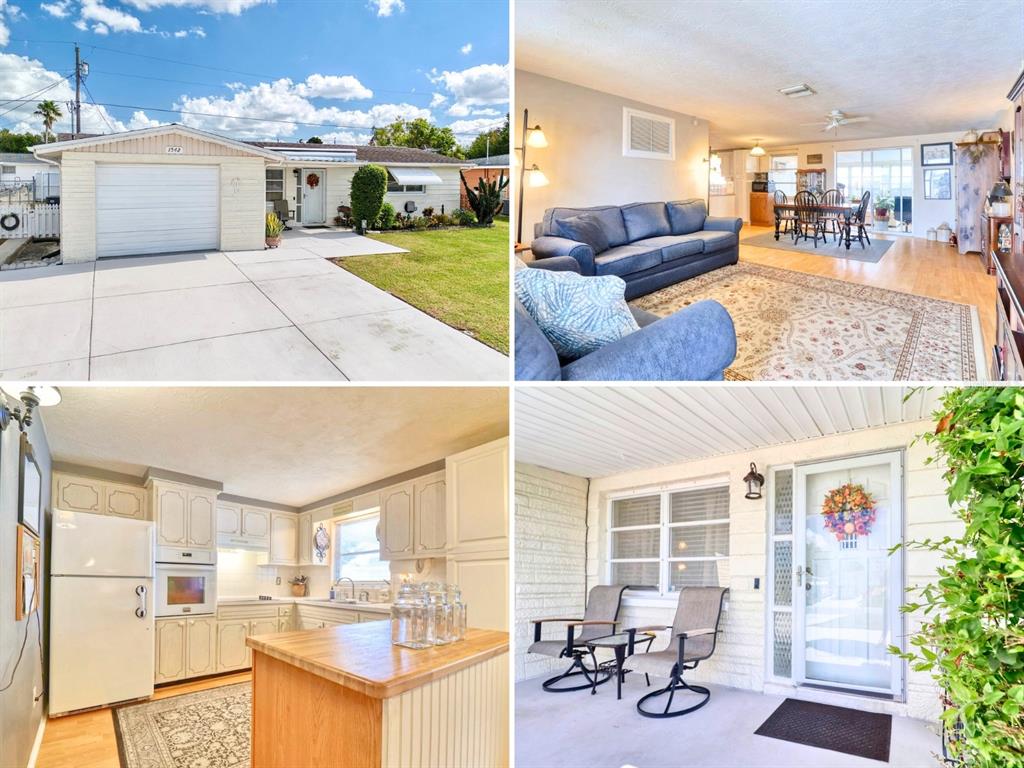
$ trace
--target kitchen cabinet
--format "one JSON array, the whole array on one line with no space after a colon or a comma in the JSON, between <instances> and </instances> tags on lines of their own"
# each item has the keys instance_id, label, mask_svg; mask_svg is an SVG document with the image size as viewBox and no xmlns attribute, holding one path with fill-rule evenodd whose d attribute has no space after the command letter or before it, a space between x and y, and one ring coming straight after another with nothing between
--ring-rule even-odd
<instances>
[{"instance_id":1,"label":"kitchen cabinet","mask_svg":"<svg viewBox=\"0 0 1024 768\"><path fill-rule=\"evenodd\" d=\"M414 534L413 529L414 501L414 484L410 481L392 486L381 491L380 521L379 534L381 560L405 559L413 557Z\"/></svg>"},{"instance_id":2,"label":"kitchen cabinet","mask_svg":"<svg viewBox=\"0 0 1024 768\"><path fill-rule=\"evenodd\" d=\"M53 488L54 507L60 509L108 515L143 520L148 518L146 495L145 489L141 487L84 477L54 473Z\"/></svg>"},{"instance_id":3,"label":"kitchen cabinet","mask_svg":"<svg viewBox=\"0 0 1024 768\"><path fill-rule=\"evenodd\" d=\"M249 635L275 634L278 630L278 616L253 620L250 623Z\"/></svg>"},{"instance_id":4,"label":"kitchen cabinet","mask_svg":"<svg viewBox=\"0 0 1024 768\"><path fill-rule=\"evenodd\" d=\"M298 565L308 565L312 564L314 555L313 538L313 531L312 512L298 514Z\"/></svg>"},{"instance_id":5,"label":"kitchen cabinet","mask_svg":"<svg viewBox=\"0 0 1024 768\"><path fill-rule=\"evenodd\" d=\"M216 673L216 646L217 638L216 634L217 622L214 618L186 618L186 676L192 678Z\"/></svg>"},{"instance_id":6,"label":"kitchen cabinet","mask_svg":"<svg viewBox=\"0 0 1024 768\"><path fill-rule=\"evenodd\" d=\"M447 549L449 554L508 549L509 524L508 513L508 439L503 438L448 457L446 461L446 493Z\"/></svg>"},{"instance_id":7,"label":"kitchen cabinet","mask_svg":"<svg viewBox=\"0 0 1024 768\"><path fill-rule=\"evenodd\" d=\"M242 619L236 619L225 621L219 621L217 629L217 672L222 672L246 668L250 666L250 654L245 642L250 630L250 621Z\"/></svg>"},{"instance_id":8,"label":"kitchen cabinet","mask_svg":"<svg viewBox=\"0 0 1024 768\"><path fill-rule=\"evenodd\" d=\"M164 562L215 563L216 529L215 513L216 495L213 490L158 480L150 480L149 487L157 538L158 560Z\"/></svg>"},{"instance_id":9,"label":"kitchen cabinet","mask_svg":"<svg viewBox=\"0 0 1024 768\"><path fill-rule=\"evenodd\" d=\"M459 585L463 601L466 605L469 625L478 628L508 631L508 608L509 566L508 551L488 552L471 552L450 556L447 561L447 582Z\"/></svg>"},{"instance_id":10,"label":"kitchen cabinet","mask_svg":"<svg viewBox=\"0 0 1024 768\"><path fill-rule=\"evenodd\" d=\"M212 618L173 618L157 619L155 623L155 683L163 683L216 673L216 621Z\"/></svg>"},{"instance_id":11,"label":"kitchen cabinet","mask_svg":"<svg viewBox=\"0 0 1024 768\"><path fill-rule=\"evenodd\" d=\"M750 195L750 221L751 225L760 226L769 226L774 227L775 222L774 211L774 196L768 193L760 192L752 192Z\"/></svg>"},{"instance_id":12,"label":"kitchen cabinet","mask_svg":"<svg viewBox=\"0 0 1024 768\"><path fill-rule=\"evenodd\" d=\"M242 527L241 534L250 542L254 544L269 544L271 513L270 511L258 508L243 506L241 523Z\"/></svg>"},{"instance_id":13,"label":"kitchen cabinet","mask_svg":"<svg viewBox=\"0 0 1024 768\"><path fill-rule=\"evenodd\" d=\"M217 545L227 548L242 548L260 550L266 550L269 545L270 517L272 513L268 510L218 500L217 505Z\"/></svg>"},{"instance_id":14,"label":"kitchen cabinet","mask_svg":"<svg viewBox=\"0 0 1024 768\"><path fill-rule=\"evenodd\" d=\"M298 516L292 513L271 512L270 519L269 563L276 565L297 565L298 561L297 553L298 533Z\"/></svg>"},{"instance_id":15,"label":"kitchen cabinet","mask_svg":"<svg viewBox=\"0 0 1024 768\"><path fill-rule=\"evenodd\" d=\"M389 487L380 492L380 523L379 538L381 545L381 560L390 560L444 556L447 546L445 509L446 505L446 482L444 470Z\"/></svg>"},{"instance_id":16,"label":"kitchen cabinet","mask_svg":"<svg viewBox=\"0 0 1024 768\"><path fill-rule=\"evenodd\" d=\"M240 541L242 536L241 517L241 505L227 502L217 501L217 531L218 544L225 544Z\"/></svg>"}]
</instances>

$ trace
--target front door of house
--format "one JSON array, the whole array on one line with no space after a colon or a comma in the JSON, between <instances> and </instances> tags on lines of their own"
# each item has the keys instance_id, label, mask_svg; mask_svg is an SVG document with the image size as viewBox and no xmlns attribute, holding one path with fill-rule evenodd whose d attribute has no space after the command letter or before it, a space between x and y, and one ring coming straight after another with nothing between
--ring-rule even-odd
<instances>
[{"instance_id":1,"label":"front door of house","mask_svg":"<svg viewBox=\"0 0 1024 768\"><path fill-rule=\"evenodd\" d=\"M902 456L898 451L798 466L795 473L793 674L795 682L898 696L902 690L902 663L887 651L889 645L902 645L902 621L898 608L903 600L901 554L888 555L889 548L902 539Z\"/></svg>"},{"instance_id":2,"label":"front door of house","mask_svg":"<svg viewBox=\"0 0 1024 768\"><path fill-rule=\"evenodd\" d=\"M305 225L316 225L325 223L325 187L326 175L323 169L311 168L301 170L302 186L302 199L301 204L302 218L301 223Z\"/></svg>"}]
</instances>

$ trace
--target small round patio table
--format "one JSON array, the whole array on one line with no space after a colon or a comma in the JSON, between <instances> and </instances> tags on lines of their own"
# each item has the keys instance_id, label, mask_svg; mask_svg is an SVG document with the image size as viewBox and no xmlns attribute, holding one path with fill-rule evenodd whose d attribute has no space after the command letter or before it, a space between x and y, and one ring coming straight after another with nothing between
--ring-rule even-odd
<instances>
[{"instance_id":1,"label":"small round patio table","mask_svg":"<svg viewBox=\"0 0 1024 768\"><path fill-rule=\"evenodd\" d=\"M614 651L615 659L600 663L599 668L613 668L617 682L617 699L621 701L621 688L625 672L624 666L626 657L633 655L636 645L646 644L645 651L649 650L651 643L655 637L654 632L643 632L639 638L635 632L624 632L588 640L585 645L592 651L598 648L609 648ZM591 689L592 695L596 693L596 682Z\"/></svg>"}]
</instances>

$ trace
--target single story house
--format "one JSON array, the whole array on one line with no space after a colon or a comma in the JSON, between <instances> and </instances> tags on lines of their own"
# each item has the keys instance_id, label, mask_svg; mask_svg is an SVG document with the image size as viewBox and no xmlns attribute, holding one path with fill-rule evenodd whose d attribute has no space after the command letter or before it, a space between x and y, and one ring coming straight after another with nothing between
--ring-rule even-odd
<instances>
[{"instance_id":1,"label":"single story house","mask_svg":"<svg viewBox=\"0 0 1024 768\"><path fill-rule=\"evenodd\" d=\"M428 151L402 148L239 141L185 126L175 124L119 133L85 136L32 147L35 158L59 167L64 187L61 202L61 246L64 263L93 261L97 258L205 250L236 251L264 248L264 217L278 199L288 200L289 219L302 225L331 225L339 206L349 204L349 182L357 166L373 163L383 165L390 175L387 198L398 211L430 207L451 210L459 206L459 171L469 164Z\"/></svg>"},{"instance_id":2,"label":"single story house","mask_svg":"<svg viewBox=\"0 0 1024 768\"><path fill-rule=\"evenodd\" d=\"M510 158L507 154L471 159L467 161L474 166L464 173L468 186L475 188L480 178L497 182L503 173L506 179L510 179ZM468 207L468 199L463 188L461 192L461 207ZM506 206L509 198L510 185L502 193L502 198Z\"/></svg>"},{"instance_id":3,"label":"single story house","mask_svg":"<svg viewBox=\"0 0 1024 768\"><path fill-rule=\"evenodd\" d=\"M30 152L20 153L0 152L0 190L12 190L29 187L30 199L39 200L59 196L59 175L52 165L37 158Z\"/></svg>"}]
</instances>

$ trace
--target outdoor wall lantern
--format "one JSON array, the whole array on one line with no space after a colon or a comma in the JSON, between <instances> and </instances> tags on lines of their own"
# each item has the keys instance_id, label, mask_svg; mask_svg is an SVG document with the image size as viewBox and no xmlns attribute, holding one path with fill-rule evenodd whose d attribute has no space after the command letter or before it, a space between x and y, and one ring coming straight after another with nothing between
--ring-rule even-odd
<instances>
[{"instance_id":1,"label":"outdoor wall lantern","mask_svg":"<svg viewBox=\"0 0 1024 768\"><path fill-rule=\"evenodd\" d=\"M751 499L762 499L761 489L764 483L764 476L757 471L756 463L750 463L750 470L743 480L746 484L747 488L747 492L744 498Z\"/></svg>"}]
</instances>

